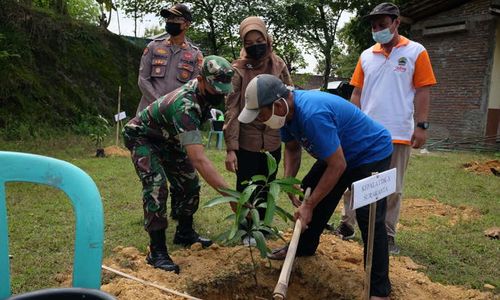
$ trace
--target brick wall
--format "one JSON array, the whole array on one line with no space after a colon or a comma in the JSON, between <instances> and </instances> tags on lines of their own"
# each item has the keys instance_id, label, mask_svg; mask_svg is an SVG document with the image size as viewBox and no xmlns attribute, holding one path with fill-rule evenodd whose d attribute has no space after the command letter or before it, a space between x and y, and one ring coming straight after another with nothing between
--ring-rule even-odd
<instances>
[{"instance_id":1,"label":"brick wall","mask_svg":"<svg viewBox=\"0 0 500 300\"><path fill-rule=\"evenodd\" d=\"M443 138L450 137L454 139L468 137L483 137L485 132L487 105L495 35L495 18L488 12L491 0L476 0L447 11L440 13L418 21L412 24L411 39L421 43L426 47L429 53L438 84L431 89L431 107L429 120L432 126L430 132L431 138ZM461 32L445 33L437 35L424 35L424 30L429 27L455 23L464 21L467 29Z\"/></svg>"}]
</instances>

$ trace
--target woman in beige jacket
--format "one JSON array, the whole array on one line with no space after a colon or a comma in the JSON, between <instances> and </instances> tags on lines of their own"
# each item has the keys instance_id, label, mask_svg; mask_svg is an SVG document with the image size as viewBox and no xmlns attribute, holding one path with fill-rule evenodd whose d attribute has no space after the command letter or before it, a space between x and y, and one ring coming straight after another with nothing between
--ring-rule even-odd
<instances>
[{"instance_id":1,"label":"woman in beige jacket","mask_svg":"<svg viewBox=\"0 0 500 300\"><path fill-rule=\"evenodd\" d=\"M292 86L292 81L285 62L272 51L272 39L268 34L264 21L258 17L251 16L242 21L240 25L240 37L244 46L240 52L240 58L234 61L232 65L235 70L235 74L232 81L234 92L227 97L225 118L224 133L227 151L225 163L227 170L236 173L237 177L236 190L241 191L246 187L241 183L256 175L268 175L267 159L263 151L269 151L279 164L281 157L281 143L279 130L270 128L258 121L247 124L240 123L237 118L245 104L244 94L248 83L256 76L260 74L271 74L277 76L286 84ZM276 176L276 171L271 177L273 181ZM260 211L262 219L265 211Z\"/></svg>"}]
</instances>

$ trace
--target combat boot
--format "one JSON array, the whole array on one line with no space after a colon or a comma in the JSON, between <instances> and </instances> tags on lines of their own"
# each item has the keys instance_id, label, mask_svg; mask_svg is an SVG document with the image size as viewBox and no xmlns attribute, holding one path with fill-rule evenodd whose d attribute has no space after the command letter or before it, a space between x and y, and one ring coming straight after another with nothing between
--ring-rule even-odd
<instances>
[{"instance_id":1,"label":"combat boot","mask_svg":"<svg viewBox=\"0 0 500 300\"><path fill-rule=\"evenodd\" d=\"M180 270L178 265L174 263L168 253L165 241L165 230L157 230L149 232L150 238L150 251L146 258L146 262L154 267L170 272L174 272L178 274Z\"/></svg>"},{"instance_id":2,"label":"combat boot","mask_svg":"<svg viewBox=\"0 0 500 300\"><path fill-rule=\"evenodd\" d=\"M151 247L150 246L150 251L148 254L146 258L146 262L150 265L151 265L155 268L157 268L161 269L165 271L172 272L179 274L180 270L179 266L173 262L167 251L156 250Z\"/></svg>"},{"instance_id":3,"label":"combat boot","mask_svg":"<svg viewBox=\"0 0 500 300\"><path fill-rule=\"evenodd\" d=\"M193 216L179 216L179 225L177 226L173 242L174 244L178 244L186 246L189 246L195 243L200 243L203 248L209 247L213 242L210 239L202 237L193 229Z\"/></svg>"}]
</instances>

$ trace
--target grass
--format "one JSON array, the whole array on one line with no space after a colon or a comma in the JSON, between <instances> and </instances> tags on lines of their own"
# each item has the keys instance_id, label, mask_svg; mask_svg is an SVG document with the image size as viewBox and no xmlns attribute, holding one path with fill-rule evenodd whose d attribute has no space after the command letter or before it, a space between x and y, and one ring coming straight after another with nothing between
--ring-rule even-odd
<instances>
[{"instance_id":1,"label":"grass","mask_svg":"<svg viewBox=\"0 0 500 300\"><path fill-rule=\"evenodd\" d=\"M433 153L429 155L412 155L406 177L405 198L434 199L454 207L471 206L480 212L480 218L451 226L440 218L432 218L427 221L434 230L423 231L408 225L398 233L398 241L402 249L401 255L409 256L417 262L427 267L426 272L434 281L480 289L487 283L496 286L496 293L500 292L500 270L498 260L500 256L500 244L498 240L489 240L483 236L483 229L500 225L500 183L498 177L472 174L464 171L461 165L469 161L495 159L495 154L463 153ZM11 262L12 290L16 293L57 286L62 274L70 274L73 258L74 219L70 203L64 193L49 187L24 183L8 183L7 188L7 204L9 223L10 250L14 257ZM68 135L57 139L23 142L2 142L2 150L30 152L63 159L85 170L96 182L102 197L105 213L105 257L112 255L112 249L119 245L136 247L145 252L149 240L142 226L142 209L140 184L129 158L111 158L97 159L92 156L95 151L87 138ZM224 219L230 209L217 206L207 209L200 209L195 216L196 226L201 233L213 239L229 225ZM225 151L210 149L206 152L228 183L235 184L235 175L224 170ZM214 190L202 181L201 200L200 205L218 195ZM298 178L302 178L314 160L304 154L302 167ZM168 228L167 238L171 251L179 248L171 244L175 223ZM292 213L293 209L286 197L282 196L282 206ZM339 218L339 208L331 220L337 224ZM288 228L292 226L280 221L277 227Z\"/></svg>"}]
</instances>

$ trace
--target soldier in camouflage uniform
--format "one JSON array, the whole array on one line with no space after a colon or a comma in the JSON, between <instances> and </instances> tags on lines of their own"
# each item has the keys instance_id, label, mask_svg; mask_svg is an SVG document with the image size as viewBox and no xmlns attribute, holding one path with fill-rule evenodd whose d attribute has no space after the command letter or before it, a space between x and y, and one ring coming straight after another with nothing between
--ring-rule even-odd
<instances>
[{"instance_id":1,"label":"soldier in camouflage uniform","mask_svg":"<svg viewBox=\"0 0 500 300\"><path fill-rule=\"evenodd\" d=\"M161 38L153 40L144 50L140 64L138 84L142 93L142 97L137 109L137 114L139 113L151 103L157 99L178 88L190 80L196 78L199 74L203 60L202 52L185 38L185 34L189 27L192 20L192 16L190 11L184 4L177 4L170 8L165 7L161 9L160 14L165 18L166 24L166 30L169 34L169 38ZM171 216L176 220L178 213L178 204L181 200L182 196L182 190L176 190L177 185L170 185L171 203Z\"/></svg>"},{"instance_id":2,"label":"soldier in camouflage uniform","mask_svg":"<svg viewBox=\"0 0 500 300\"><path fill-rule=\"evenodd\" d=\"M155 101L124 126L123 134L126 147L131 151L133 163L143 186L144 227L150 237L150 251L146 261L155 267L168 271L179 272L179 268L170 258L167 251L165 233L167 226L166 210L167 196L167 181L181 192L182 198L179 204L179 221L174 238L174 243L188 245L199 242L205 247L211 245L212 241L199 236L193 228L193 215L198 209L200 185L197 170L209 185L215 188L228 188L227 184L204 153L200 128L203 122L207 120L211 107L222 103L226 95L233 90L231 82L234 71L226 60L217 56L207 56L203 62L201 75L177 89Z\"/></svg>"}]
</instances>

